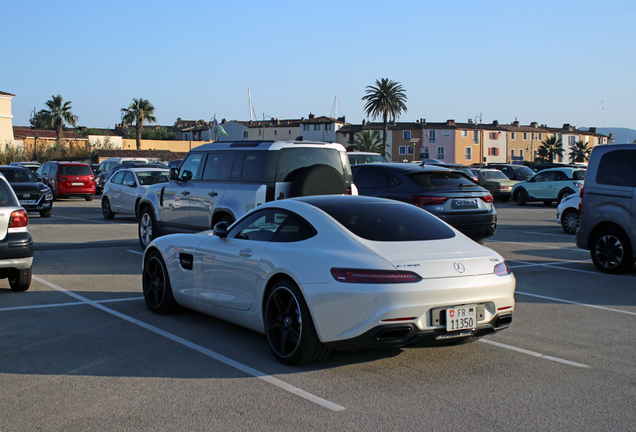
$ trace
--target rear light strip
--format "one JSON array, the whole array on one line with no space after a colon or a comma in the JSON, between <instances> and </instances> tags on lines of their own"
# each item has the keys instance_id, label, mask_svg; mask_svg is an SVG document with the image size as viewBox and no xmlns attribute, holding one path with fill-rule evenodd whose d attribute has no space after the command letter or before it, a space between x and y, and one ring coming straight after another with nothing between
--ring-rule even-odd
<instances>
[{"instance_id":1,"label":"rear light strip","mask_svg":"<svg viewBox=\"0 0 636 432\"><path fill-rule=\"evenodd\" d=\"M331 271L332 276L339 282L352 283L374 283L378 284L387 283L411 283L420 281L422 278L414 272L400 271L369 270L361 269L352 269L332 268Z\"/></svg>"},{"instance_id":2,"label":"rear light strip","mask_svg":"<svg viewBox=\"0 0 636 432\"><path fill-rule=\"evenodd\" d=\"M450 197L436 197L426 196L412 195L411 199L414 204L419 207L426 205L437 204L442 204L447 201Z\"/></svg>"}]
</instances>

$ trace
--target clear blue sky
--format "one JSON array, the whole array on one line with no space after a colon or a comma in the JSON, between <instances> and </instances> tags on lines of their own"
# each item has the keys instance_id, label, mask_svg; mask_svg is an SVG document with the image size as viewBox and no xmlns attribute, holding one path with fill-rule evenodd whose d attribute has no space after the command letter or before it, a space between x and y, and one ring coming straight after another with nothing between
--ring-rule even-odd
<instances>
[{"instance_id":1,"label":"clear blue sky","mask_svg":"<svg viewBox=\"0 0 636 432\"><path fill-rule=\"evenodd\" d=\"M406 90L408 110L399 121L444 121L448 119L464 122L482 113L483 122L537 122L559 127L564 123L580 126L636 128L636 0L600 1L330 1L106 1L4 1L0 29L0 90L17 95L12 101L13 125L27 125L32 109L40 110L51 96L59 94L70 102L81 126L111 128L120 121L121 108L129 106L133 98L147 98L155 107L158 124L172 125L176 119L249 119L248 88L257 117L299 118L310 114L333 116L334 98L338 97L337 114L356 124L366 118L361 99L367 86L384 77L400 82Z\"/></svg>"}]
</instances>

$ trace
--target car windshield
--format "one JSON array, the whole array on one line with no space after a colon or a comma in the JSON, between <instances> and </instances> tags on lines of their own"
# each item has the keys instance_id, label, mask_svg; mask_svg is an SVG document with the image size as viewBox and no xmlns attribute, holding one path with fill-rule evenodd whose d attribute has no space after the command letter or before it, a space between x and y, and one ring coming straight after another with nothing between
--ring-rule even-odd
<instances>
[{"instance_id":1,"label":"car windshield","mask_svg":"<svg viewBox=\"0 0 636 432\"><path fill-rule=\"evenodd\" d=\"M60 168L60 175L92 175L92 171L88 165L62 165Z\"/></svg>"},{"instance_id":2,"label":"car windshield","mask_svg":"<svg viewBox=\"0 0 636 432\"><path fill-rule=\"evenodd\" d=\"M508 180L508 177L500 171L496 170L491 170L493 171L481 171L482 174L485 179L490 180Z\"/></svg>"},{"instance_id":3,"label":"car windshield","mask_svg":"<svg viewBox=\"0 0 636 432\"><path fill-rule=\"evenodd\" d=\"M428 188L432 187L435 188L451 188L455 189L462 186L475 186L475 183L468 179L462 174L455 172L424 172L422 173L413 174L411 177L422 186Z\"/></svg>"},{"instance_id":4,"label":"car windshield","mask_svg":"<svg viewBox=\"0 0 636 432\"><path fill-rule=\"evenodd\" d=\"M313 204L326 212L352 233L367 240L386 242L419 241L447 239L455 236L454 231L439 219L418 207L401 203L381 202L366 202L353 204Z\"/></svg>"},{"instance_id":5,"label":"car windshield","mask_svg":"<svg viewBox=\"0 0 636 432\"><path fill-rule=\"evenodd\" d=\"M573 179L576 180L585 180L586 170L575 170L577 171L573 171Z\"/></svg>"},{"instance_id":6,"label":"car windshield","mask_svg":"<svg viewBox=\"0 0 636 432\"><path fill-rule=\"evenodd\" d=\"M4 180L0 180L0 207L13 207L19 205L15 198L14 194L12 193L11 188Z\"/></svg>"},{"instance_id":7,"label":"car windshield","mask_svg":"<svg viewBox=\"0 0 636 432\"><path fill-rule=\"evenodd\" d=\"M525 166L519 165L521 166L517 166L513 167L513 170L524 180L525 180L536 174L533 170Z\"/></svg>"},{"instance_id":8,"label":"car windshield","mask_svg":"<svg viewBox=\"0 0 636 432\"><path fill-rule=\"evenodd\" d=\"M388 163L381 155L377 154L355 154L349 153L348 156L351 165L363 164L372 163Z\"/></svg>"},{"instance_id":9,"label":"car windshield","mask_svg":"<svg viewBox=\"0 0 636 432\"><path fill-rule=\"evenodd\" d=\"M0 170L0 171L10 183L14 183L33 182L37 183L39 181L35 175L30 170L23 168L8 168Z\"/></svg>"},{"instance_id":10,"label":"car windshield","mask_svg":"<svg viewBox=\"0 0 636 432\"><path fill-rule=\"evenodd\" d=\"M167 182L169 181L168 175L170 171L137 171L135 173L140 185L150 185Z\"/></svg>"},{"instance_id":11,"label":"car windshield","mask_svg":"<svg viewBox=\"0 0 636 432\"><path fill-rule=\"evenodd\" d=\"M343 164L340 158L340 152L332 148L284 148L279 151L276 179L277 182L291 182L295 177L303 168L315 165L327 165L334 168L341 174L343 174Z\"/></svg>"}]
</instances>

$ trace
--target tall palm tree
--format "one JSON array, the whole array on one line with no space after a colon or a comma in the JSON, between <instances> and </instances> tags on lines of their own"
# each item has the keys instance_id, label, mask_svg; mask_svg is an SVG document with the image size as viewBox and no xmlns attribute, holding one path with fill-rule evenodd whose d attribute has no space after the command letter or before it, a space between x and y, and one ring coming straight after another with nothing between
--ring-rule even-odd
<instances>
[{"instance_id":1,"label":"tall palm tree","mask_svg":"<svg viewBox=\"0 0 636 432\"><path fill-rule=\"evenodd\" d=\"M585 162L589 161L589 156L591 151L588 146L588 144L580 140L576 142L574 146L571 149L569 155L571 163L580 162Z\"/></svg>"},{"instance_id":2,"label":"tall palm tree","mask_svg":"<svg viewBox=\"0 0 636 432\"><path fill-rule=\"evenodd\" d=\"M130 104L128 108L121 108L122 122L131 125L134 123L136 128L136 144L137 150L141 150L141 132L144 122L152 123L156 122L156 118L154 117L155 107L147 100L142 98L138 99L133 98L133 103Z\"/></svg>"},{"instance_id":3,"label":"tall palm tree","mask_svg":"<svg viewBox=\"0 0 636 432\"><path fill-rule=\"evenodd\" d=\"M562 141L560 137L556 139L556 136L550 136L543 141L538 151L539 155L545 154L545 158L547 159L547 162L553 162L556 155L563 157L564 150L562 147Z\"/></svg>"},{"instance_id":4,"label":"tall palm tree","mask_svg":"<svg viewBox=\"0 0 636 432\"><path fill-rule=\"evenodd\" d=\"M356 133L356 138L354 142L358 147L359 151L368 152L381 152L381 147L382 141L380 137L380 132L376 130L363 130L363 131Z\"/></svg>"},{"instance_id":5,"label":"tall palm tree","mask_svg":"<svg viewBox=\"0 0 636 432\"><path fill-rule=\"evenodd\" d=\"M396 120L402 112L406 112L407 110L405 103L407 99L405 92L401 84L385 78L376 81L375 86L367 86L366 90L366 94L362 99L365 103L364 109L367 115L374 119L378 117L382 117L383 123L382 155L386 158L386 149L388 130L388 121L390 116L392 121Z\"/></svg>"},{"instance_id":6,"label":"tall palm tree","mask_svg":"<svg viewBox=\"0 0 636 432\"><path fill-rule=\"evenodd\" d=\"M52 99L46 102L45 105L49 108L40 111L41 119L47 126L55 130L56 134L56 139L59 144L61 142L63 125L66 123L71 126L76 126L78 117L71 112L72 104L70 101L64 102L62 96L58 94L57 96L52 96Z\"/></svg>"}]
</instances>

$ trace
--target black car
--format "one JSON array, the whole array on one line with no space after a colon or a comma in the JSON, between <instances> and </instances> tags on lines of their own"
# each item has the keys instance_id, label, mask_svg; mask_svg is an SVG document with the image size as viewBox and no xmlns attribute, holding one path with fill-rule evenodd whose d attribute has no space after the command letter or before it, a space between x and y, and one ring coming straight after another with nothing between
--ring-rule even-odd
<instances>
[{"instance_id":1,"label":"black car","mask_svg":"<svg viewBox=\"0 0 636 432\"><path fill-rule=\"evenodd\" d=\"M463 173L435 165L417 165L406 163L388 163L384 164L352 165L353 179L360 195L372 196L393 199L413 204L433 214L479 243L496 232L496 214L491 193L471 180Z\"/></svg>"},{"instance_id":2,"label":"black car","mask_svg":"<svg viewBox=\"0 0 636 432\"><path fill-rule=\"evenodd\" d=\"M0 166L0 171L5 177L16 194L19 200L19 204L28 212L37 212L43 217L47 217L51 216L53 205L53 195L51 189L39 180L33 172L27 168L14 166Z\"/></svg>"},{"instance_id":3,"label":"black car","mask_svg":"<svg viewBox=\"0 0 636 432\"><path fill-rule=\"evenodd\" d=\"M498 164L489 164L486 166L480 168L497 169L501 171L511 180L523 181L533 176L536 172L524 165L512 164Z\"/></svg>"}]
</instances>

